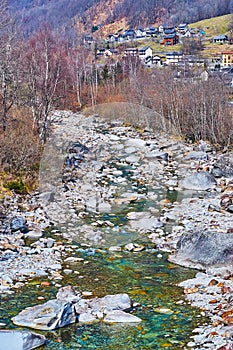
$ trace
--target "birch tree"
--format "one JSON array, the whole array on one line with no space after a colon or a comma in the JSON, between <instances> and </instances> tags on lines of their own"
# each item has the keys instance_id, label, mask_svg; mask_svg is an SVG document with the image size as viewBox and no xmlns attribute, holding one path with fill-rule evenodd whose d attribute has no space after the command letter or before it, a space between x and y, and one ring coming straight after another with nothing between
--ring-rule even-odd
<instances>
[{"instance_id":1,"label":"birch tree","mask_svg":"<svg viewBox=\"0 0 233 350\"><path fill-rule=\"evenodd\" d=\"M18 65L20 53L20 46L18 41L17 43L17 32L15 27L13 21L8 14L7 10L7 6L5 1L0 1L0 111L1 125L4 132L7 127L7 120L10 110L16 101L17 97L18 81L18 71L19 73Z\"/></svg>"},{"instance_id":2,"label":"birch tree","mask_svg":"<svg viewBox=\"0 0 233 350\"><path fill-rule=\"evenodd\" d=\"M44 27L29 40L26 46L26 53L23 61L24 65L24 69L23 74L27 84L28 90L28 104L32 110L34 128L36 129L41 138L42 142L45 142L49 128L50 122L50 114L53 109L61 98L64 97L65 76L64 72L66 67L65 56L65 48L64 43L59 40L57 36L53 35L48 27Z\"/></svg>"}]
</instances>

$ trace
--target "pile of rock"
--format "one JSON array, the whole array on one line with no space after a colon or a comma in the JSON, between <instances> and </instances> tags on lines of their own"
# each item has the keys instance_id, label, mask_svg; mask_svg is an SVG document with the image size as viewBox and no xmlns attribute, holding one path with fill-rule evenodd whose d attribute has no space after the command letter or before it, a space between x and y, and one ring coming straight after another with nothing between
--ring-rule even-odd
<instances>
[{"instance_id":1,"label":"pile of rock","mask_svg":"<svg viewBox=\"0 0 233 350\"><path fill-rule=\"evenodd\" d=\"M132 310L134 306L129 296L125 294L107 295L101 298L94 298L90 299L84 298L82 294L77 292L72 286L67 286L60 289L57 294L57 298L53 300L50 300L44 304L26 308L16 316L12 318L13 323L19 326L23 326L41 330L51 330L65 326L76 322L83 323L89 323L101 321L108 323L136 323L141 322L140 318L127 312Z\"/></svg>"},{"instance_id":2,"label":"pile of rock","mask_svg":"<svg viewBox=\"0 0 233 350\"><path fill-rule=\"evenodd\" d=\"M198 272L195 278L180 283L180 286L184 288L184 292L187 298L192 305L201 309L204 314L210 317L211 321L208 325L201 326L193 330L194 335L193 340L187 344L189 347L201 349L205 348L209 349L228 350L232 350L233 324L233 300L232 296L233 290L233 270L232 267L228 268L215 268L208 269L206 273Z\"/></svg>"}]
</instances>

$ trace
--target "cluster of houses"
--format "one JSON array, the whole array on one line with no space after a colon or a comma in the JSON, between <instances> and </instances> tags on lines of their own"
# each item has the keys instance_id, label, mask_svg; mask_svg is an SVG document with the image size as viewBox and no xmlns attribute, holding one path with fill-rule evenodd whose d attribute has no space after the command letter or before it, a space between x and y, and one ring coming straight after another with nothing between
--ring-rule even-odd
<instances>
[{"instance_id":1,"label":"cluster of houses","mask_svg":"<svg viewBox=\"0 0 233 350\"><path fill-rule=\"evenodd\" d=\"M197 29L189 28L188 24L184 23L180 23L177 27L173 26L161 25L158 27L153 27L133 29L128 29L124 31L120 31L116 34L109 34L105 40L105 46L108 48L98 48L95 42L95 55L96 59L103 57L111 57L115 60L117 60L117 56L124 57L137 57L146 67L161 67L169 65L188 66L193 67L191 66L207 67L212 70L217 69L225 69L233 67L233 51L227 51L208 59L200 58L194 55L185 55L181 52L176 51L164 53L159 52L153 53L151 46L144 46L140 47L140 40L147 38L157 38L156 40L162 45L169 46L173 46L180 42L182 43L183 38L192 38L201 37L206 34L203 29ZM220 44L226 43L233 44L233 39L228 38L228 35L215 35L211 40L215 43ZM90 45L94 42L93 37L87 36L84 41ZM114 45L114 43L125 44L123 45Z\"/></svg>"},{"instance_id":2,"label":"cluster of houses","mask_svg":"<svg viewBox=\"0 0 233 350\"><path fill-rule=\"evenodd\" d=\"M176 65L183 66L181 65L196 66L207 66L212 70L221 68L224 69L231 67L233 67L233 51L224 51L220 54L214 56L209 59L199 57L195 55L185 55L181 52L174 51L165 53L153 53L151 46L145 46L141 47L129 47L124 49L123 53L121 53L116 49L97 49L97 58L102 56L107 57L114 57L120 55L124 57L135 57L139 58L144 65L148 67L161 67L171 65Z\"/></svg>"},{"instance_id":3,"label":"cluster of houses","mask_svg":"<svg viewBox=\"0 0 233 350\"><path fill-rule=\"evenodd\" d=\"M113 42L122 43L128 41L138 40L152 37L153 38L159 38L161 44L168 45L176 45L179 41L180 38L185 37L197 36L200 33L196 33L192 28L191 30L185 22L184 24L180 24L178 27L163 25L158 26L160 27L149 27L145 29L144 28L132 29L128 29L121 33L113 34L109 34L105 41L108 43L115 43Z\"/></svg>"}]
</instances>

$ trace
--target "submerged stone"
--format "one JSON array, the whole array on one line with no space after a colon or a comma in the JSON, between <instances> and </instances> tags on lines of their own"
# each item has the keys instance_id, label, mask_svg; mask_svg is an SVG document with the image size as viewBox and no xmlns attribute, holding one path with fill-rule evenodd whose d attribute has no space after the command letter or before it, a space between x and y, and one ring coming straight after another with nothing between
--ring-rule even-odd
<instances>
[{"instance_id":1,"label":"submerged stone","mask_svg":"<svg viewBox=\"0 0 233 350\"><path fill-rule=\"evenodd\" d=\"M1 330L0 333L0 349L5 350L31 350L36 348L45 344L46 338L42 335L41 335L27 331L19 331Z\"/></svg>"}]
</instances>

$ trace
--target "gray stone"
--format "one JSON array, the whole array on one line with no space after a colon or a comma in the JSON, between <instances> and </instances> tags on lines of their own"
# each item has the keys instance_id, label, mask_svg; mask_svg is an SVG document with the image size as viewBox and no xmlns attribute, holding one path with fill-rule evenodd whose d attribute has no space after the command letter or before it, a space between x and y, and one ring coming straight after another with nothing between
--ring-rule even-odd
<instances>
[{"instance_id":1,"label":"gray stone","mask_svg":"<svg viewBox=\"0 0 233 350\"><path fill-rule=\"evenodd\" d=\"M17 325L41 330L51 330L71 324L76 322L76 317L74 309L74 305L68 302L61 300L51 300L41 305L37 305L32 307L27 308L19 313L18 315L12 318L13 323Z\"/></svg>"},{"instance_id":2,"label":"gray stone","mask_svg":"<svg viewBox=\"0 0 233 350\"><path fill-rule=\"evenodd\" d=\"M132 302L130 298L127 294L117 294L115 295L107 295L101 298L95 298L90 301L89 305L92 310L97 311L104 311L118 310L122 310L126 311L131 309L132 307Z\"/></svg>"},{"instance_id":3,"label":"gray stone","mask_svg":"<svg viewBox=\"0 0 233 350\"><path fill-rule=\"evenodd\" d=\"M120 310L114 310L108 312L104 319L104 322L109 323L138 323L142 321L139 317L132 315Z\"/></svg>"},{"instance_id":4,"label":"gray stone","mask_svg":"<svg viewBox=\"0 0 233 350\"><path fill-rule=\"evenodd\" d=\"M128 139L127 139L125 143L126 147L144 148L146 144L147 143L143 140L139 138L130 138Z\"/></svg>"},{"instance_id":5,"label":"gray stone","mask_svg":"<svg viewBox=\"0 0 233 350\"><path fill-rule=\"evenodd\" d=\"M42 335L41 335L27 331L19 331L1 330L0 333L0 350L29 350L34 349L45 344L46 338Z\"/></svg>"},{"instance_id":6,"label":"gray stone","mask_svg":"<svg viewBox=\"0 0 233 350\"><path fill-rule=\"evenodd\" d=\"M75 302L74 307L75 309L76 315L78 315L86 313L89 311L90 311L89 306L89 300L81 299L76 303Z\"/></svg>"},{"instance_id":7,"label":"gray stone","mask_svg":"<svg viewBox=\"0 0 233 350\"><path fill-rule=\"evenodd\" d=\"M221 170L222 169L216 166L215 165L211 171L211 174L216 178L221 178L223 175L223 171Z\"/></svg>"},{"instance_id":8,"label":"gray stone","mask_svg":"<svg viewBox=\"0 0 233 350\"><path fill-rule=\"evenodd\" d=\"M94 316L94 314L93 316L91 312L85 312L87 313L83 313L79 315L78 320L81 323L91 323L97 321L97 317Z\"/></svg>"},{"instance_id":9,"label":"gray stone","mask_svg":"<svg viewBox=\"0 0 233 350\"><path fill-rule=\"evenodd\" d=\"M56 296L57 299L60 300L72 302L78 302L81 298L80 294L78 293L77 292L72 286L68 285L69 286L61 287L59 290Z\"/></svg>"},{"instance_id":10,"label":"gray stone","mask_svg":"<svg viewBox=\"0 0 233 350\"><path fill-rule=\"evenodd\" d=\"M230 153L230 154L222 156L219 160L218 159L214 166L220 169L222 173L222 176L226 177L231 178L233 177L233 153Z\"/></svg>"},{"instance_id":11,"label":"gray stone","mask_svg":"<svg viewBox=\"0 0 233 350\"><path fill-rule=\"evenodd\" d=\"M197 172L187 176L183 179L180 181L179 186L186 189L195 190L204 190L213 189L216 185L217 184L215 179L213 175L212 175L208 172L202 171L204 172Z\"/></svg>"},{"instance_id":12,"label":"gray stone","mask_svg":"<svg viewBox=\"0 0 233 350\"><path fill-rule=\"evenodd\" d=\"M119 246L111 246L110 248L109 246L109 251L114 252L118 252L122 251L122 248Z\"/></svg>"},{"instance_id":13,"label":"gray stone","mask_svg":"<svg viewBox=\"0 0 233 350\"><path fill-rule=\"evenodd\" d=\"M11 221L10 224L10 228L12 232L18 231L18 230L22 232L23 232L23 233L28 231L28 227L26 221L26 219L20 216L16 216L18 217L14 217Z\"/></svg>"},{"instance_id":14,"label":"gray stone","mask_svg":"<svg viewBox=\"0 0 233 350\"><path fill-rule=\"evenodd\" d=\"M189 152L185 157L185 159L190 160L208 160L208 154L206 152L200 151L191 151L193 152Z\"/></svg>"},{"instance_id":15,"label":"gray stone","mask_svg":"<svg viewBox=\"0 0 233 350\"><path fill-rule=\"evenodd\" d=\"M145 155L146 158L151 159L156 159L161 160L168 161L168 156L169 156L167 152L153 151L149 152Z\"/></svg>"},{"instance_id":16,"label":"gray stone","mask_svg":"<svg viewBox=\"0 0 233 350\"><path fill-rule=\"evenodd\" d=\"M208 232L194 232L183 235L180 239L177 244L177 252L169 257L169 260L184 266L192 267L197 268L204 268L214 266L220 266L232 263L233 253L233 234L227 233L228 234L217 232Z\"/></svg>"}]
</instances>

